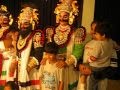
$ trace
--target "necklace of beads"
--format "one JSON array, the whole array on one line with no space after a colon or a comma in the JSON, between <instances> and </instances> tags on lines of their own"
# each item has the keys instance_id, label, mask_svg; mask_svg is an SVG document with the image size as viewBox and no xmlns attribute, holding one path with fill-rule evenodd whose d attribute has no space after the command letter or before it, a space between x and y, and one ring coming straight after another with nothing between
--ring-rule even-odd
<instances>
[{"instance_id":1,"label":"necklace of beads","mask_svg":"<svg viewBox=\"0 0 120 90\"><path fill-rule=\"evenodd\" d=\"M69 25L65 26L63 26L59 25L56 29L55 31L54 40L58 45L60 45L66 43L68 39L68 34L69 34L71 29Z\"/></svg>"},{"instance_id":2,"label":"necklace of beads","mask_svg":"<svg viewBox=\"0 0 120 90\"><path fill-rule=\"evenodd\" d=\"M20 50L25 47L26 43L28 42L26 42L28 38L29 37L24 38L23 39L21 35L18 40L17 46L18 50ZM28 34L28 36L29 36L29 35Z\"/></svg>"}]
</instances>

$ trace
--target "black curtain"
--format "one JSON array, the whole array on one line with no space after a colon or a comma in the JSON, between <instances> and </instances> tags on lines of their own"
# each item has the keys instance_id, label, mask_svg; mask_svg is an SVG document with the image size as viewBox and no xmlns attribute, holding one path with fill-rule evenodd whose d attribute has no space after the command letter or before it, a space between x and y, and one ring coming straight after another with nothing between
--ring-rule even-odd
<instances>
[{"instance_id":1,"label":"black curtain","mask_svg":"<svg viewBox=\"0 0 120 90\"><path fill-rule=\"evenodd\" d=\"M15 19L16 19L21 9L22 4L32 4L36 6L39 10L40 14L39 13L40 16L40 18L39 21L40 19L39 23L40 21L39 28L41 28L42 29L47 26L51 25L55 25L55 17L54 10L59 0L11 0L13 1L9 0L1 0L0 3L1 4L6 5L8 9Z\"/></svg>"},{"instance_id":2,"label":"black curtain","mask_svg":"<svg viewBox=\"0 0 120 90\"><path fill-rule=\"evenodd\" d=\"M1 0L0 3L1 4L5 5L9 8L8 9L15 19L17 19L18 14L19 15L21 8L22 5L25 4L32 4L36 6L39 10L40 14L38 15L40 16L39 20L39 24L38 28L43 29L48 26L52 26L55 25L56 17L54 13L54 10L57 5L59 1L60 0ZM78 0L79 10L80 11L79 14L75 19L74 25L75 27L79 27L81 26L82 10L83 0Z\"/></svg>"},{"instance_id":3,"label":"black curtain","mask_svg":"<svg viewBox=\"0 0 120 90\"><path fill-rule=\"evenodd\" d=\"M20 8L20 6L21 0L0 0L0 5L4 5L7 6L8 11L11 13L14 18L16 18L18 15Z\"/></svg>"},{"instance_id":4,"label":"black curtain","mask_svg":"<svg viewBox=\"0 0 120 90\"><path fill-rule=\"evenodd\" d=\"M38 7L40 11L40 27L43 28L49 26L53 25L51 26L55 25L55 17L54 10L59 0L34 0L32 1L36 1L35 2Z\"/></svg>"},{"instance_id":5,"label":"black curtain","mask_svg":"<svg viewBox=\"0 0 120 90\"><path fill-rule=\"evenodd\" d=\"M119 23L120 17L119 10L120 12L119 7L120 9L119 5L120 6L118 1L116 0L95 0L95 12L94 19L97 20L104 20L110 22L112 26L113 27L111 32L112 38L118 42L120 42L120 32Z\"/></svg>"}]
</instances>

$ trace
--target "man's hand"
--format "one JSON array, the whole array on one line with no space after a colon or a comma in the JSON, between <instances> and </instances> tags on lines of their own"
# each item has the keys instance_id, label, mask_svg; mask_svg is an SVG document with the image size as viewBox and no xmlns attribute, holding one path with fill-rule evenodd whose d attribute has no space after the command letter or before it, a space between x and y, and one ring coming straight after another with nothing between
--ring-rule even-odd
<instances>
[{"instance_id":1,"label":"man's hand","mask_svg":"<svg viewBox=\"0 0 120 90\"><path fill-rule=\"evenodd\" d=\"M67 63L65 61L61 60L57 62L56 66L59 68L63 68L67 66Z\"/></svg>"}]
</instances>

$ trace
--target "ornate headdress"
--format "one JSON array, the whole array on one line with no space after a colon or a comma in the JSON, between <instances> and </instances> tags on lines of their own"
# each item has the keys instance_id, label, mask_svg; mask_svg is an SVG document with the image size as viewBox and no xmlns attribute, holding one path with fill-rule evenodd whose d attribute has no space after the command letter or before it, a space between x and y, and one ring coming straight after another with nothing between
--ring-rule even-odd
<instances>
[{"instance_id":1,"label":"ornate headdress","mask_svg":"<svg viewBox=\"0 0 120 90\"><path fill-rule=\"evenodd\" d=\"M56 19L56 23L59 23L59 15L61 11L65 11L65 12L69 13L69 24L73 24L73 22L76 15L77 17L79 10L78 9L77 0L61 0L61 3L57 5L57 7L55 9L54 13L57 14Z\"/></svg>"},{"instance_id":2,"label":"ornate headdress","mask_svg":"<svg viewBox=\"0 0 120 90\"><path fill-rule=\"evenodd\" d=\"M19 21L18 19L18 26L20 29L20 25L21 23L30 22L28 23L32 24L32 30L34 30L35 24L38 24L38 19L39 21L38 15L40 15L36 12L39 10L29 7L26 7L22 9L20 15L18 17Z\"/></svg>"},{"instance_id":3,"label":"ornate headdress","mask_svg":"<svg viewBox=\"0 0 120 90\"><path fill-rule=\"evenodd\" d=\"M13 22L13 20L12 16L8 11L6 6L2 5L0 7L0 18L4 18L4 16L8 17L10 21L9 24L10 26Z\"/></svg>"}]
</instances>

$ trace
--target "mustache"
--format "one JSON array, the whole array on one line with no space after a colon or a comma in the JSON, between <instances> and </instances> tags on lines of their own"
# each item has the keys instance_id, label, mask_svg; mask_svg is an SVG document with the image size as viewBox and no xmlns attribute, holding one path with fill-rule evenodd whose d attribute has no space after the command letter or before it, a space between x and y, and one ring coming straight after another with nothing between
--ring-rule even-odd
<instances>
[{"instance_id":1,"label":"mustache","mask_svg":"<svg viewBox=\"0 0 120 90\"><path fill-rule=\"evenodd\" d=\"M68 22L70 20L66 19L60 19L60 21L64 22Z\"/></svg>"}]
</instances>

